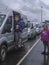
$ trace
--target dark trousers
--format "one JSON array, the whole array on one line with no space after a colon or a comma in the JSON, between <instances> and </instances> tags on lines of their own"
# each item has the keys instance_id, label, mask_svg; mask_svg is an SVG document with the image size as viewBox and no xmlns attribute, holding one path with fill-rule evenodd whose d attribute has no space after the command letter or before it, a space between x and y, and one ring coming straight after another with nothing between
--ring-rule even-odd
<instances>
[{"instance_id":1,"label":"dark trousers","mask_svg":"<svg viewBox=\"0 0 49 65\"><path fill-rule=\"evenodd\" d=\"M15 32L15 42L18 43L19 39L19 32Z\"/></svg>"},{"instance_id":2,"label":"dark trousers","mask_svg":"<svg viewBox=\"0 0 49 65\"><path fill-rule=\"evenodd\" d=\"M49 43L44 41L43 40L44 48L44 52L46 52L46 47L48 50L49 53Z\"/></svg>"},{"instance_id":3,"label":"dark trousers","mask_svg":"<svg viewBox=\"0 0 49 65\"><path fill-rule=\"evenodd\" d=\"M22 43L22 32L15 32L15 42L17 45Z\"/></svg>"}]
</instances>

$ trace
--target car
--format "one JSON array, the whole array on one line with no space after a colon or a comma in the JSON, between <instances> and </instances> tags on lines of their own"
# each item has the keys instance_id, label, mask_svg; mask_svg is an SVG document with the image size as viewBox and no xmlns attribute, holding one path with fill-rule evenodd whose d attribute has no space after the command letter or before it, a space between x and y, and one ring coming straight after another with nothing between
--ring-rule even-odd
<instances>
[{"instance_id":1,"label":"car","mask_svg":"<svg viewBox=\"0 0 49 65\"><path fill-rule=\"evenodd\" d=\"M35 28L34 28L32 23L31 22L29 27L28 25L28 38L31 39L36 37L36 32Z\"/></svg>"},{"instance_id":2,"label":"car","mask_svg":"<svg viewBox=\"0 0 49 65\"><path fill-rule=\"evenodd\" d=\"M42 25L38 24L37 24L35 28L36 28L36 33L39 34L41 33L43 29Z\"/></svg>"}]
</instances>

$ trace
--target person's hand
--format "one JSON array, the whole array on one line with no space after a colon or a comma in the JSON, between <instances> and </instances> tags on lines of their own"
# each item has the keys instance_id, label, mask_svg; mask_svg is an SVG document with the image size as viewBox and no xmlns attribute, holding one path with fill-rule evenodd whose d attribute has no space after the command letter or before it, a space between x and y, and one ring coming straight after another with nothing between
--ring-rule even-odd
<instances>
[{"instance_id":1,"label":"person's hand","mask_svg":"<svg viewBox=\"0 0 49 65\"><path fill-rule=\"evenodd\" d=\"M16 29L19 29L19 25L16 25Z\"/></svg>"}]
</instances>

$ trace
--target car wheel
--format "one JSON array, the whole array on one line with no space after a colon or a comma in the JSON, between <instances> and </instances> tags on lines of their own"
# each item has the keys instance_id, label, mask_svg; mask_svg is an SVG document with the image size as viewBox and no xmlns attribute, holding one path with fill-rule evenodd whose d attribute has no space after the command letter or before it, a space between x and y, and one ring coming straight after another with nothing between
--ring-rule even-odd
<instances>
[{"instance_id":1,"label":"car wheel","mask_svg":"<svg viewBox=\"0 0 49 65\"><path fill-rule=\"evenodd\" d=\"M1 61L5 61L7 52L7 49L5 45L2 45L0 51L0 53Z\"/></svg>"}]
</instances>

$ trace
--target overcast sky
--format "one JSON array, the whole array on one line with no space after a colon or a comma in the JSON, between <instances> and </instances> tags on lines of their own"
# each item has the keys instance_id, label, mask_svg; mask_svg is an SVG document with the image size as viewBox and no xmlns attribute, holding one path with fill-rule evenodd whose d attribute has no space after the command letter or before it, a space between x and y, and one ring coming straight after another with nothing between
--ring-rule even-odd
<instances>
[{"instance_id":1,"label":"overcast sky","mask_svg":"<svg viewBox=\"0 0 49 65\"><path fill-rule=\"evenodd\" d=\"M42 0L45 4L49 5L49 0Z\"/></svg>"},{"instance_id":2,"label":"overcast sky","mask_svg":"<svg viewBox=\"0 0 49 65\"><path fill-rule=\"evenodd\" d=\"M41 6L43 6L43 20L48 19L49 21L49 0L0 0L0 4L2 1L3 4L14 10L22 13L26 15L27 15L28 18L34 21L35 20L39 20L37 21L41 20Z\"/></svg>"}]
</instances>

